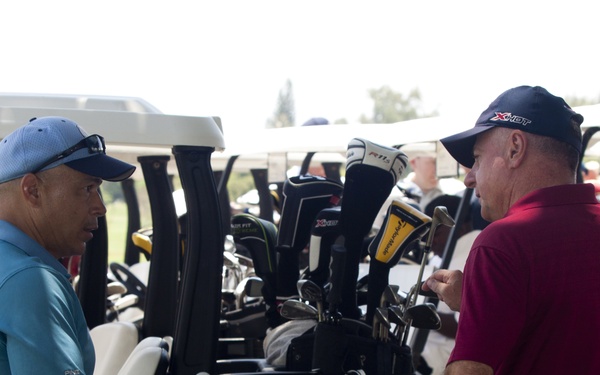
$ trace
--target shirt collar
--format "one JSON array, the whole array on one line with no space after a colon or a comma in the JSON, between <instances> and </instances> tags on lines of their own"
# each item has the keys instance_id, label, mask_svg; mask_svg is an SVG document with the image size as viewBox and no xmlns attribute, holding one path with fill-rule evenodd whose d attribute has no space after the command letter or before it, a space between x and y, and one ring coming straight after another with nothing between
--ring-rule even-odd
<instances>
[{"instance_id":1,"label":"shirt collar","mask_svg":"<svg viewBox=\"0 0 600 375\"><path fill-rule=\"evenodd\" d=\"M595 190L593 184L566 184L538 189L525 195L512 205L504 217L524 210L537 207L550 206L556 206L570 204L599 204L595 196Z\"/></svg>"},{"instance_id":2,"label":"shirt collar","mask_svg":"<svg viewBox=\"0 0 600 375\"><path fill-rule=\"evenodd\" d=\"M38 243L14 225L4 220L0 220L0 239L13 245L19 248L29 256L38 258L46 265L51 267L69 279L71 276L66 269L60 262Z\"/></svg>"}]
</instances>

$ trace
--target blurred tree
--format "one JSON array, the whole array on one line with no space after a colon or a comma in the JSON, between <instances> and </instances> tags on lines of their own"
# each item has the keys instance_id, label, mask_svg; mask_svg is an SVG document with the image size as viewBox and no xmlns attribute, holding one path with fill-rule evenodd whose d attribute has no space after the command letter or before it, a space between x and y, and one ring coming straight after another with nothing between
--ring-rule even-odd
<instances>
[{"instance_id":1,"label":"blurred tree","mask_svg":"<svg viewBox=\"0 0 600 375\"><path fill-rule=\"evenodd\" d=\"M227 184L229 194L232 201L234 201L242 195L255 188L254 182L253 178L251 174L247 172L232 172Z\"/></svg>"},{"instance_id":2,"label":"blurred tree","mask_svg":"<svg viewBox=\"0 0 600 375\"><path fill-rule=\"evenodd\" d=\"M104 202L111 203L117 201L124 201L124 196L122 188L120 182L114 182L106 181L102 183L101 190Z\"/></svg>"},{"instance_id":3,"label":"blurred tree","mask_svg":"<svg viewBox=\"0 0 600 375\"><path fill-rule=\"evenodd\" d=\"M359 121L362 123L392 123L424 117L429 117L438 115L437 110L426 114L420 110L421 106L421 95L418 89L413 89L406 98L402 93L395 92L391 87L385 85L378 89L372 89L368 90L369 96L374 101L373 113L370 117L364 114L361 115Z\"/></svg>"},{"instance_id":4,"label":"blurred tree","mask_svg":"<svg viewBox=\"0 0 600 375\"><path fill-rule=\"evenodd\" d=\"M293 90L291 80L288 79L283 88L279 92L277 104L273 117L268 119L266 125L267 128L272 128L293 127L295 124L295 106L293 94Z\"/></svg>"},{"instance_id":5,"label":"blurred tree","mask_svg":"<svg viewBox=\"0 0 600 375\"><path fill-rule=\"evenodd\" d=\"M600 103L600 96L597 97L593 99L583 97L569 96L565 96L564 99L567 104L572 107L580 106L597 104Z\"/></svg>"}]
</instances>

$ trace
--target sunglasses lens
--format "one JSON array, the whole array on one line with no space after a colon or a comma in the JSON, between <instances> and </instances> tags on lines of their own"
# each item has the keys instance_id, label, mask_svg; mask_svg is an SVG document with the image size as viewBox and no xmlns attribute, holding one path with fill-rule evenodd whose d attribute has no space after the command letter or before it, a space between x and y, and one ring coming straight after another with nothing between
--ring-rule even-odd
<instances>
[{"instance_id":1,"label":"sunglasses lens","mask_svg":"<svg viewBox=\"0 0 600 375\"><path fill-rule=\"evenodd\" d=\"M105 149L104 142L102 137L97 135L93 135L87 138L86 139L87 147L90 153L104 153Z\"/></svg>"}]
</instances>

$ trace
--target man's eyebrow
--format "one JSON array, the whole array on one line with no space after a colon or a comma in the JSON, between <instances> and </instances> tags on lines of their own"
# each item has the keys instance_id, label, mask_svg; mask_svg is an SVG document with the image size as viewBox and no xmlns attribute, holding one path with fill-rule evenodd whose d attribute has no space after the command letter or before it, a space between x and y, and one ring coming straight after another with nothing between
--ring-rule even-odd
<instances>
[{"instance_id":1,"label":"man's eyebrow","mask_svg":"<svg viewBox=\"0 0 600 375\"><path fill-rule=\"evenodd\" d=\"M90 177L89 180L90 181L98 185L101 185L103 181L101 178L95 177Z\"/></svg>"}]
</instances>

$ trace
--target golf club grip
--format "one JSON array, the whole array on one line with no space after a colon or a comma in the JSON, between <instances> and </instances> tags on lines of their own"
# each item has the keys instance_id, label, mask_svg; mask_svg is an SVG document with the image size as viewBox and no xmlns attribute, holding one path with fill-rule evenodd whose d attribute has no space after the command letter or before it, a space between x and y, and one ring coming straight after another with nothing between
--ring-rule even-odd
<instances>
[{"instance_id":1,"label":"golf club grip","mask_svg":"<svg viewBox=\"0 0 600 375\"><path fill-rule=\"evenodd\" d=\"M343 282L344 278L346 257L346 250L344 246L339 243L334 243L331 248L331 278L330 276L331 288L327 298L331 311L336 310L342 301L342 291L344 288ZM355 284L350 287L355 287Z\"/></svg>"},{"instance_id":2,"label":"golf club grip","mask_svg":"<svg viewBox=\"0 0 600 375\"><path fill-rule=\"evenodd\" d=\"M369 277L367 299L367 313L365 321L370 324L373 320L374 312L379 305L383 291L389 283L389 274L391 265L378 261L375 259L371 259L369 266Z\"/></svg>"},{"instance_id":3,"label":"golf club grip","mask_svg":"<svg viewBox=\"0 0 600 375\"><path fill-rule=\"evenodd\" d=\"M396 357L394 368L394 374L403 375L414 375L415 371L413 364L412 354L411 347L405 344L400 347L398 355Z\"/></svg>"}]
</instances>

